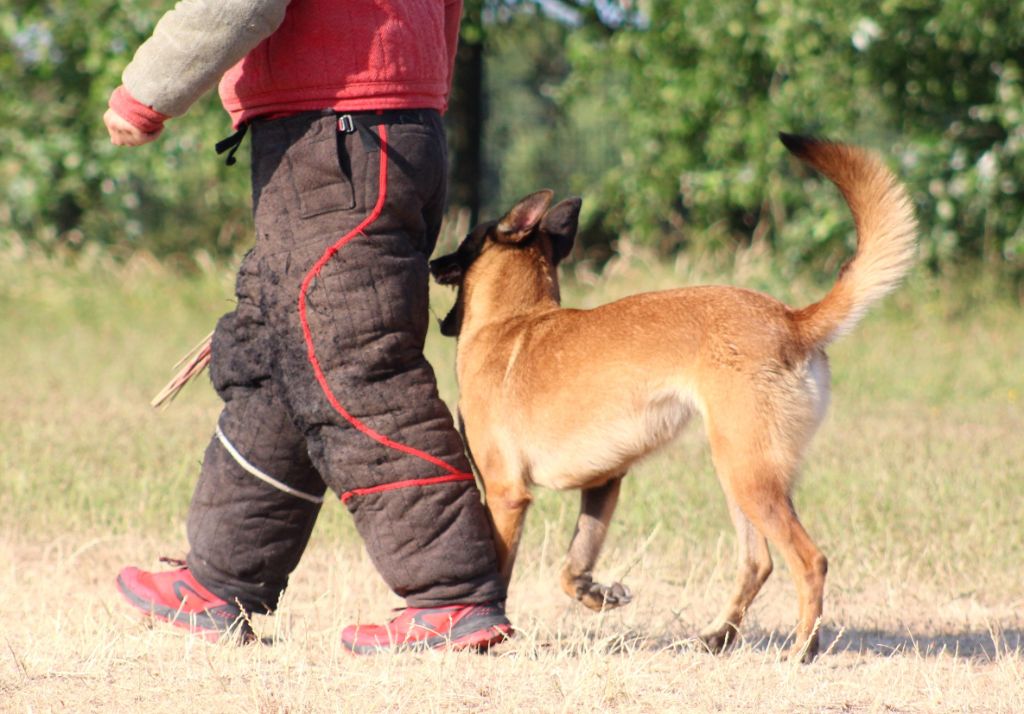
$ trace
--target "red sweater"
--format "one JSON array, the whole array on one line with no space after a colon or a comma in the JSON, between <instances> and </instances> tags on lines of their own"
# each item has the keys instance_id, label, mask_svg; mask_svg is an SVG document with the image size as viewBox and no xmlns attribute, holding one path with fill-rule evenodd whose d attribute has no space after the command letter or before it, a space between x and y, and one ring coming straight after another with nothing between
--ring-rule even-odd
<instances>
[{"instance_id":1,"label":"red sweater","mask_svg":"<svg viewBox=\"0 0 1024 714\"><path fill-rule=\"evenodd\" d=\"M411 108L446 109L457 43L462 0L291 0L282 24L225 73L219 83L220 96L236 127L254 117L328 108L345 111ZM142 130L150 133L160 127L169 116L132 98L129 87L121 86L113 94L109 104L114 111Z\"/></svg>"}]
</instances>

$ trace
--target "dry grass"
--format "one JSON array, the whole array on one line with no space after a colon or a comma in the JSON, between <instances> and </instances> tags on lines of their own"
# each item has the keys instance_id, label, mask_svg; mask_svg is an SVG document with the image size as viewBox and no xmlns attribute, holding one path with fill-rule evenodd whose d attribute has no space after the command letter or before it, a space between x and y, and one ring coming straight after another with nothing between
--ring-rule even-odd
<instances>
[{"instance_id":1,"label":"dry grass","mask_svg":"<svg viewBox=\"0 0 1024 714\"><path fill-rule=\"evenodd\" d=\"M562 596L554 577L572 528L577 496L542 492L530 518L508 608L520 635L488 656L438 653L354 659L340 651L339 630L354 621L381 621L398 602L375 575L340 504L327 507L277 616L256 621L265 643L249 647L207 644L166 626L150 627L115 594L113 576L127 563L157 568L157 556L184 554L184 511L217 406L207 387L193 385L164 413L146 406L178 357L230 306L230 272L215 267L187 282L142 259L118 268L93 255L92 262L68 267L28 256L0 257L0 572L0 711L300 712L309 711L791 711L1024 712L1024 594L1019 573L1024 554L1024 321L1019 307L917 279L833 349L834 405L808 459L796 501L806 524L831 560L823 626L825 654L812 666L792 666L779 658L796 613L793 588L781 564L753 606L739 649L724 657L708 656L690 639L719 607L732 576L732 536L698 426L676 446L630 474L598 576L629 583L637 599L623 610L596 616ZM590 305L635 290L716 278L767 289L800 304L820 294L821 286L792 284L765 271L757 255L742 256L729 271L687 263L665 266L632 254L599 280L580 269L566 302ZM453 396L452 343L432 338L429 347L445 395ZM437 295L436 310L442 315L447 294Z\"/></svg>"},{"instance_id":2,"label":"dry grass","mask_svg":"<svg viewBox=\"0 0 1024 714\"><path fill-rule=\"evenodd\" d=\"M164 625L152 626L115 597L111 577L121 565L164 547L166 543L134 537L83 538L73 533L43 543L8 533L0 542L0 562L6 563L0 615L5 623L0 661L0 702L4 711L294 712L317 711L503 712L664 711L791 712L795 711L1018 712L1024 710L1024 657L1019 603L990 607L972 598L952 598L934 583L922 584L883 574L869 591L847 592L840 573L829 593L830 616L823 629L828 652L810 667L781 663L779 646L792 617L792 590L782 578L773 578L755 608L745 642L727 657L704 654L689 638L717 606L724 576L699 562L693 566L702 576L676 580L662 558L643 556L628 577L639 597L628 609L599 616L590 614L555 591L555 561L531 547L514 584L510 613L520 629L519 637L487 656L443 653L352 658L338 648L339 631L353 619L380 618L391 597L357 547L319 540L304 559L277 616L255 622L265 641L249 647L206 643Z\"/></svg>"}]
</instances>

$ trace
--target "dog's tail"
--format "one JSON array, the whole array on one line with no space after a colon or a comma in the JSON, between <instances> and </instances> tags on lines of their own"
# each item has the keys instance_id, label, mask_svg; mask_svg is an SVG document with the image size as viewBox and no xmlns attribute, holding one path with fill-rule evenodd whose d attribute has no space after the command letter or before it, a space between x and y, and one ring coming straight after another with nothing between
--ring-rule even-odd
<instances>
[{"instance_id":1,"label":"dog's tail","mask_svg":"<svg viewBox=\"0 0 1024 714\"><path fill-rule=\"evenodd\" d=\"M808 348L823 346L851 330L871 305L893 290L911 268L915 255L917 221L906 189L876 155L858 147L781 133L782 142L790 152L822 173L840 189L853 216L857 235L856 254L842 269L832 290L820 301L794 312L794 319L802 341Z\"/></svg>"}]
</instances>

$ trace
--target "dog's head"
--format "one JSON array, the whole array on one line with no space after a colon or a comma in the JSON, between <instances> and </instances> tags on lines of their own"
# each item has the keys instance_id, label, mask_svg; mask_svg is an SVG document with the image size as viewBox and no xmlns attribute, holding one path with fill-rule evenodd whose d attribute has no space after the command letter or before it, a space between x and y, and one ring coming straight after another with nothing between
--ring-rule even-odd
<instances>
[{"instance_id":1,"label":"dog's head","mask_svg":"<svg viewBox=\"0 0 1024 714\"><path fill-rule=\"evenodd\" d=\"M545 188L522 199L499 220L481 223L470 232L455 251L430 262L430 271L439 284L456 287L458 291L456 303L441 324L441 333L447 336L459 336L463 311L464 288L473 266L484 253L495 248L537 251L553 270L571 251L577 230L582 198L568 198L549 208L553 192Z\"/></svg>"}]
</instances>

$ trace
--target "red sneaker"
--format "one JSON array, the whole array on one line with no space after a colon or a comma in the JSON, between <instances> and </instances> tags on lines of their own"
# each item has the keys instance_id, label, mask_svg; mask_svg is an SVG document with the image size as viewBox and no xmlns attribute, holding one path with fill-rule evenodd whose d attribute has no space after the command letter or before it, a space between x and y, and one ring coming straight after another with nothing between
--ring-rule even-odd
<instances>
[{"instance_id":1,"label":"red sneaker","mask_svg":"<svg viewBox=\"0 0 1024 714\"><path fill-rule=\"evenodd\" d=\"M355 654L371 654L388 651L402 651L449 648L454 650L469 649L484 650L511 637L513 628L505 615L502 605L494 603L441 606L434 608L406 608L386 625L355 625L344 628L341 638L343 646Z\"/></svg>"},{"instance_id":2,"label":"red sneaker","mask_svg":"<svg viewBox=\"0 0 1024 714\"><path fill-rule=\"evenodd\" d=\"M226 635L239 634L243 641L254 640L254 634L240 607L217 597L198 582L186 567L170 571L152 573L128 566L119 573L117 580L118 589L131 605L145 613L181 628L187 629L209 641L216 641Z\"/></svg>"}]
</instances>

